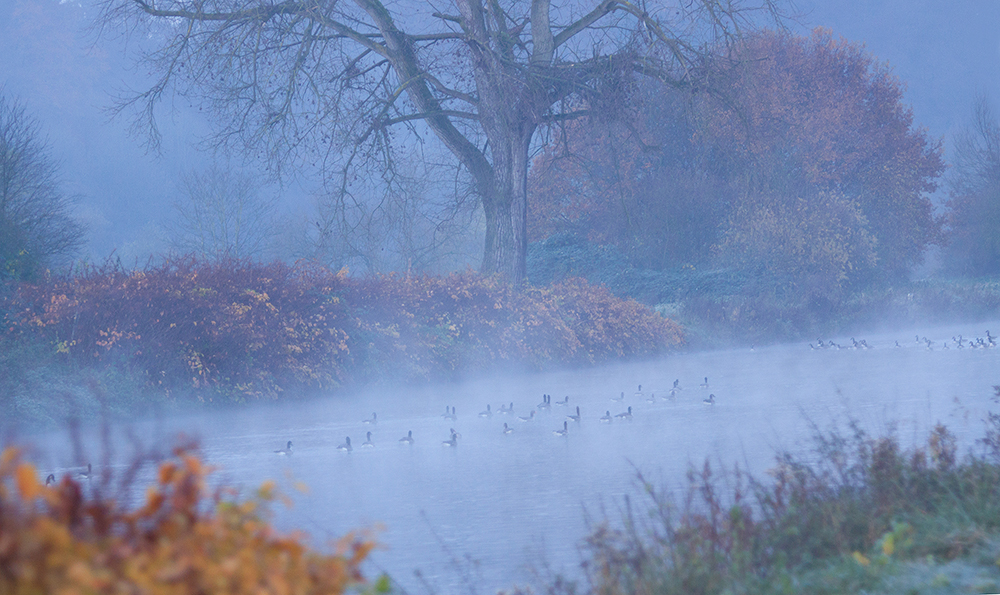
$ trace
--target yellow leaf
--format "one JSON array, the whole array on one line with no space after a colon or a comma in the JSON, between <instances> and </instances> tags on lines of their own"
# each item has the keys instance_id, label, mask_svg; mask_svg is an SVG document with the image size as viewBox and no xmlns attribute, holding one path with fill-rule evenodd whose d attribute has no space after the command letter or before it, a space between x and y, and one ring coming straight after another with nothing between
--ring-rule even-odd
<instances>
[{"instance_id":1,"label":"yellow leaf","mask_svg":"<svg viewBox=\"0 0 1000 595\"><path fill-rule=\"evenodd\" d=\"M17 487L22 499L26 501L32 500L37 496L41 489L41 485L37 478L36 471L32 465L26 463L22 463L17 467L16 475Z\"/></svg>"},{"instance_id":2,"label":"yellow leaf","mask_svg":"<svg viewBox=\"0 0 1000 595\"><path fill-rule=\"evenodd\" d=\"M862 566L867 566L870 564L870 560L858 551L854 551L852 555L855 560Z\"/></svg>"},{"instance_id":3,"label":"yellow leaf","mask_svg":"<svg viewBox=\"0 0 1000 595\"><path fill-rule=\"evenodd\" d=\"M891 556L894 551L894 535L890 533L891 534L886 535L882 543L882 549L883 553L887 556Z\"/></svg>"}]
</instances>

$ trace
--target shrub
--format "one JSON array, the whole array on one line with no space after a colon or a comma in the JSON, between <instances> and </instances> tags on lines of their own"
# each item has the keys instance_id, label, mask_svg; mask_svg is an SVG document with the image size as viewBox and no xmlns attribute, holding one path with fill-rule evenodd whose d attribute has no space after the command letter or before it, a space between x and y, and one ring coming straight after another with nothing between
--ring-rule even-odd
<instances>
[{"instance_id":1,"label":"shrub","mask_svg":"<svg viewBox=\"0 0 1000 595\"><path fill-rule=\"evenodd\" d=\"M41 334L60 352L79 361L106 365L123 359L145 370L148 384L170 390L190 387L207 400L219 396L237 400L275 396L288 387L330 388L343 379L342 356L347 351L346 336L337 323L342 307L335 293L344 283L344 277L306 267L292 267L279 263L260 265L231 260L206 264L187 257L145 270L129 271L109 265L69 277L49 276L43 283L21 286L8 331L12 334Z\"/></svg>"},{"instance_id":2,"label":"shrub","mask_svg":"<svg viewBox=\"0 0 1000 595\"><path fill-rule=\"evenodd\" d=\"M148 387L167 392L192 392L204 401L243 401L332 388L374 380L447 378L459 373L513 365L535 370L560 365L579 365L662 352L684 342L679 326L632 300L621 299L582 280L566 280L547 288L529 287L517 289L498 278L467 273L444 276L385 275L359 279L310 265L256 264L238 261L203 263L187 257L140 271L126 271L110 265L70 277L47 277L36 285L23 285L0 306L7 313L0 340L39 339L60 356L79 365L105 367L127 366L142 372Z\"/></svg>"},{"instance_id":3,"label":"shrub","mask_svg":"<svg viewBox=\"0 0 1000 595\"><path fill-rule=\"evenodd\" d=\"M112 500L91 495L69 476L49 487L40 483L33 467L21 459L16 449L6 449L0 457L0 592L5 593L251 593L269 592L338 594L365 584L359 567L375 544L363 535L349 535L338 541L334 554L322 554L309 548L300 534L278 535L267 521L267 504L277 497L272 483L265 483L251 500L236 500L230 490L220 489L210 493L205 484L209 471L191 452L176 450L174 459L160 465L156 483L148 489L145 504L136 510L124 510Z\"/></svg>"},{"instance_id":4,"label":"shrub","mask_svg":"<svg viewBox=\"0 0 1000 595\"><path fill-rule=\"evenodd\" d=\"M816 432L814 451L801 458L781 452L767 482L737 470L720 479L709 464L689 470L686 495L679 499L638 476L649 506L648 515L637 515L628 501L619 528L606 521L597 525L588 539L589 559L585 565L594 593L788 593L792 592L833 593L869 591L890 573L893 565L914 561L953 560L987 545L987 536L1000 534L1000 460L992 450L987 457L958 457L955 439L943 425L933 428L924 447L903 449L894 436L870 437L852 421L850 434ZM993 418L985 445L995 447L997 420ZM992 553L983 564L992 564L996 557ZM730 491L719 489L723 481Z\"/></svg>"}]
</instances>

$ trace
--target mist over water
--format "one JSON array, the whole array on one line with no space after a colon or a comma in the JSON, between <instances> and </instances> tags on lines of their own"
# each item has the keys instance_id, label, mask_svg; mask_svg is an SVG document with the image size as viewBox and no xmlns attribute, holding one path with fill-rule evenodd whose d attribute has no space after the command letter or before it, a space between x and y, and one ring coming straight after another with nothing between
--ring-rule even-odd
<instances>
[{"instance_id":1,"label":"mist over water","mask_svg":"<svg viewBox=\"0 0 1000 595\"><path fill-rule=\"evenodd\" d=\"M709 456L714 466L738 464L758 474L773 466L775 449L809 450L813 423L824 431L852 416L868 431L879 435L893 427L903 443L923 442L934 423L944 422L966 447L983 434L982 420L1000 376L1000 349L955 349L952 336L985 337L986 328L1000 334L1000 322L861 336L875 349L812 350L807 343L678 354L657 360L572 371L481 379L462 383L403 389L373 389L363 394L173 418L136 428L145 439L170 443L179 431L200 438L205 460L221 469L217 480L251 489L273 478L294 501L293 508L275 507L277 525L283 530L300 529L320 544L358 528L384 526L371 571L385 570L412 594L426 592L414 569L439 592L468 591L461 574L468 571L478 592L487 592L530 581L533 565L579 577L580 544L587 531L584 508L599 519L604 507L613 523L624 495L636 495L636 469L659 485L681 489L690 463L699 466ZM70 466L69 445L64 433L41 439L40 473ZM634 419L600 423L600 416L625 412L631 405ZM567 436L554 435L579 405L583 420L569 423ZM452 427L460 434L457 447L444 446ZM551 410L537 410L543 394L552 395ZM293 456L275 455L289 439L293 442ZM335 450L348 436L352 437L353 453ZM916 340L916 333L935 341L932 351ZM89 451L96 454L96 431L86 437ZM457 421L444 418L445 407L456 407ZM411 429L415 442L411 446L398 441ZM682 388L672 400L667 397L675 379ZM500 407L514 402L513 415L498 414ZM293 479L309 487L305 494L292 488ZM362 447L367 431L372 431L373 448ZM494 414L488 419L478 415L489 403ZM832 337L833 341L849 347L850 337ZM710 393L716 396L715 406L702 403ZM532 422L517 420L536 409ZM363 424L376 412L378 424ZM503 435L504 421L515 431ZM465 560L457 570L450 559ZM612 401L624 391L624 402ZM568 406L556 405L568 395ZM699 386L707 375L709 388Z\"/></svg>"}]
</instances>

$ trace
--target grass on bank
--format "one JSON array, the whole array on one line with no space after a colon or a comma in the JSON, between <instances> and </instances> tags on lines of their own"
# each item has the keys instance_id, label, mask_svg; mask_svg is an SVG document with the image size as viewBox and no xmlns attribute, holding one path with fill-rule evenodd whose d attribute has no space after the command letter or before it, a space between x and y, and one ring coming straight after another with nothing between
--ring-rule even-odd
<instances>
[{"instance_id":1,"label":"grass on bank","mask_svg":"<svg viewBox=\"0 0 1000 595\"><path fill-rule=\"evenodd\" d=\"M708 464L689 472L687 489L680 499L639 477L645 498L641 504L626 505L621 524L597 523L586 542L585 567L588 583L582 591L602 595L635 594L805 594L884 593L889 594L1000 593L1000 414L990 413L978 453L960 457L954 436L942 425L935 426L923 446L904 449L895 436L872 437L852 422L849 434L816 432L814 451L801 458L782 452L766 478L756 478L737 469L720 475ZM577 593L582 587L559 578L548 585L547 592ZM1000 405L999 385L993 400Z\"/></svg>"}]
</instances>

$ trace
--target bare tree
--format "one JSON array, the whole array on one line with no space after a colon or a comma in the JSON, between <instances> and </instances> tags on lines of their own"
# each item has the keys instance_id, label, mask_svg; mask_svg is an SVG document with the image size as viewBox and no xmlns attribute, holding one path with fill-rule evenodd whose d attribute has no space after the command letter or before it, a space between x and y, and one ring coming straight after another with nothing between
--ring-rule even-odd
<instances>
[{"instance_id":1,"label":"bare tree","mask_svg":"<svg viewBox=\"0 0 1000 595\"><path fill-rule=\"evenodd\" d=\"M276 234L276 198L262 195L260 181L256 176L213 164L203 171L189 173L181 178L181 191L184 198L174 203L177 218L171 229L171 244L174 249L208 258L260 259L266 257Z\"/></svg>"},{"instance_id":2,"label":"bare tree","mask_svg":"<svg viewBox=\"0 0 1000 595\"><path fill-rule=\"evenodd\" d=\"M527 174L533 137L539 128L582 116L625 97L623 91L635 75L650 76L677 87L699 88L710 78L703 66L705 53L727 47L762 14L778 16L772 0L749 7L743 0L674 0L651 6L622 0L591 0L585 3L545 0L344 0L102 0L101 26L153 27L145 34L159 42L146 57L160 76L154 86L120 105L141 107L137 125L157 139L153 108L170 88L205 105L220 118L214 142L258 150L274 165L315 164L328 173L339 173L341 200L350 200L350 184L359 168L380 172L391 183L393 150L415 151L429 129L472 179L486 222L482 273L499 272L518 282L526 275Z\"/></svg>"},{"instance_id":3,"label":"bare tree","mask_svg":"<svg viewBox=\"0 0 1000 595\"><path fill-rule=\"evenodd\" d=\"M949 234L949 243L945 251L949 266L956 272L975 275L995 275L1000 273L1000 123L986 96L978 96L974 104L972 122L956 136L954 166L950 180L950 196L945 220Z\"/></svg>"},{"instance_id":4,"label":"bare tree","mask_svg":"<svg viewBox=\"0 0 1000 595\"><path fill-rule=\"evenodd\" d=\"M0 89L0 278L30 278L46 266L62 263L72 256L83 243L83 227L71 217L72 198L61 191L57 164L50 155L49 150L42 138L37 121L28 115L20 103L5 96Z\"/></svg>"}]
</instances>

